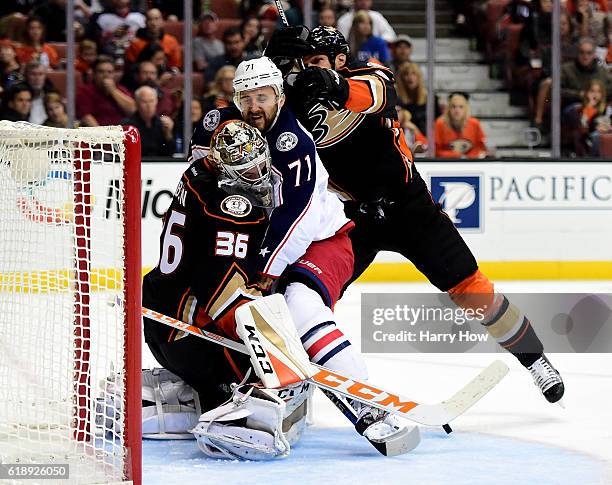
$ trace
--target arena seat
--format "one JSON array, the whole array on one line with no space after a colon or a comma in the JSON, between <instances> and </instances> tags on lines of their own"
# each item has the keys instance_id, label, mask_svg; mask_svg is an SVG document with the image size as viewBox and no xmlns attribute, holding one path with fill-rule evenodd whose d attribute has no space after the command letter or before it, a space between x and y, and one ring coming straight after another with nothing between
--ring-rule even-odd
<instances>
[{"instance_id":1,"label":"arena seat","mask_svg":"<svg viewBox=\"0 0 612 485\"><path fill-rule=\"evenodd\" d=\"M192 91L194 96L202 96L204 91L205 82L203 74L195 71L192 75ZM170 87L174 89L182 90L184 79L184 73L179 73L174 79L172 83L168 85Z\"/></svg>"},{"instance_id":2,"label":"arena seat","mask_svg":"<svg viewBox=\"0 0 612 485\"><path fill-rule=\"evenodd\" d=\"M223 32L229 28L234 27L239 27L242 21L241 19L235 18L223 18L219 20L217 28L216 35L220 40L222 38Z\"/></svg>"},{"instance_id":3,"label":"arena seat","mask_svg":"<svg viewBox=\"0 0 612 485\"><path fill-rule=\"evenodd\" d=\"M49 42L48 44L53 47L56 51L58 55L60 61L60 65L64 66L66 61L67 55L67 43L63 42ZM77 50L78 52L78 47Z\"/></svg>"},{"instance_id":4,"label":"arena seat","mask_svg":"<svg viewBox=\"0 0 612 485\"><path fill-rule=\"evenodd\" d=\"M165 33L172 35L178 40L181 45L183 42L183 33L184 23L181 19L177 21L166 21L164 28ZM192 37L195 37L197 32L197 27L194 25L192 29Z\"/></svg>"},{"instance_id":5,"label":"arena seat","mask_svg":"<svg viewBox=\"0 0 612 485\"><path fill-rule=\"evenodd\" d=\"M226 0L212 0L210 9L217 14L219 18L239 18L239 14L237 2L234 2Z\"/></svg>"},{"instance_id":6,"label":"arena seat","mask_svg":"<svg viewBox=\"0 0 612 485\"><path fill-rule=\"evenodd\" d=\"M600 157L607 159L612 159L612 133L603 133L600 137Z\"/></svg>"},{"instance_id":7,"label":"arena seat","mask_svg":"<svg viewBox=\"0 0 612 485\"><path fill-rule=\"evenodd\" d=\"M64 70L57 70L53 71L49 71L47 74L47 77L64 99L67 91L66 82L67 72ZM74 75L75 82L75 86L78 90L78 88L83 82L81 73L77 71Z\"/></svg>"}]
</instances>

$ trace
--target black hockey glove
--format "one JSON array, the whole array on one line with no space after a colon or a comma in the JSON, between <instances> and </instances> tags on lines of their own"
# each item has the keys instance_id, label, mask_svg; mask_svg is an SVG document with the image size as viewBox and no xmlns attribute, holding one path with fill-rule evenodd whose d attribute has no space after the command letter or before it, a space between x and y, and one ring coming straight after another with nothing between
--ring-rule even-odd
<instances>
[{"instance_id":1,"label":"black hockey glove","mask_svg":"<svg viewBox=\"0 0 612 485\"><path fill-rule=\"evenodd\" d=\"M390 212L394 209L395 201L382 197L374 201L364 202L358 204L357 209L357 214L362 217L374 223L381 223L385 222Z\"/></svg>"},{"instance_id":2,"label":"black hockey glove","mask_svg":"<svg viewBox=\"0 0 612 485\"><path fill-rule=\"evenodd\" d=\"M270 58L288 58L293 59L300 58L313 53L313 48L306 41L309 34L308 28L304 26L296 26L276 29L273 33L264 51L264 55Z\"/></svg>"},{"instance_id":3,"label":"black hockey glove","mask_svg":"<svg viewBox=\"0 0 612 485\"><path fill-rule=\"evenodd\" d=\"M349 95L349 85L347 81L334 70L315 67L309 67L297 75L294 85L296 91L301 94L304 104L309 106L318 102L328 109L333 109L337 110L343 107L348 99Z\"/></svg>"}]
</instances>

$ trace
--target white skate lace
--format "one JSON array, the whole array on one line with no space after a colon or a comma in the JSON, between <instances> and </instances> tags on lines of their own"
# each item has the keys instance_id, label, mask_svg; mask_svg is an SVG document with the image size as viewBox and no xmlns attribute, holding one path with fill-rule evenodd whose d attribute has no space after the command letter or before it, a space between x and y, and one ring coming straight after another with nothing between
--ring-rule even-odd
<instances>
[{"instance_id":1,"label":"white skate lace","mask_svg":"<svg viewBox=\"0 0 612 485\"><path fill-rule=\"evenodd\" d=\"M357 412L358 419L361 419L370 414L373 424L375 422L382 421L389 413L385 411L354 401L353 406Z\"/></svg>"},{"instance_id":2,"label":"white skate lace","mask_svg":"<svg viewBox=\"0 0 612 485\"><path fill-rule=\"evenodd\" d=\"M547 390L556 384L562 382L557 372L549 363L549 362L542 357L541 357L530 366L528 368L536 384L541 390L543 392Z\"/></svg>"}]
</instances>

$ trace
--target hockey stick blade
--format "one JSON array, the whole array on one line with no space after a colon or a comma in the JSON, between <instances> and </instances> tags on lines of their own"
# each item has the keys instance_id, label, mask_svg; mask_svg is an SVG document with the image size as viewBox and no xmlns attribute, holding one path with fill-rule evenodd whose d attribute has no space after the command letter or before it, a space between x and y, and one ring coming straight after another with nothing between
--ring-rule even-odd
<instances>
[{"instance_id":1,"label":"hockey stick blade","mask_svg":"<svg viewBox=\"0 0 612 485\"><path fill-rule=\"evenodd\" d=\"M502 380L508 374L508 368L502 361L494 361L454 395L450 398L438 404L421 404L410 400L398 394L392 393L371 385L354 380L339 373L314 364L313 365L319 371L308 380L319 387L410 420L428 426L442 426L449 423L468 410ZM143 307L142 312L143 316L174 328L245 354L248 353L244 344L210 332L168 316Z\"/></svg>"}]
</instances>

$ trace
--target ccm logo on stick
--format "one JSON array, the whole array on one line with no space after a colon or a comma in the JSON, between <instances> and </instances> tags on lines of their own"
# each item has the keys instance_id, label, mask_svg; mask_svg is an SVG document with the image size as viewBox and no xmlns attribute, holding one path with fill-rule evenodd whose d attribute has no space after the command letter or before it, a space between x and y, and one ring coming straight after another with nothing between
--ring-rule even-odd
<instances>
[{"instance_id":1,"label":"ccm logo on stick","mask_svg":"<svg viewBox=\"0 0 612 485\"><path fill-rule=\"evenodd\" d=\"M341 376L330 371L321 369L312 379L317 382L323 385L342 390L362 400L372 401L377 404L398 408L400 412L406 413L418 405L411 401L400 401L399 397L395 395L374 387L360 383L355 382L343 376ZM382 399L374 401L378 398Z\"/></svg>"}]
</instances>

